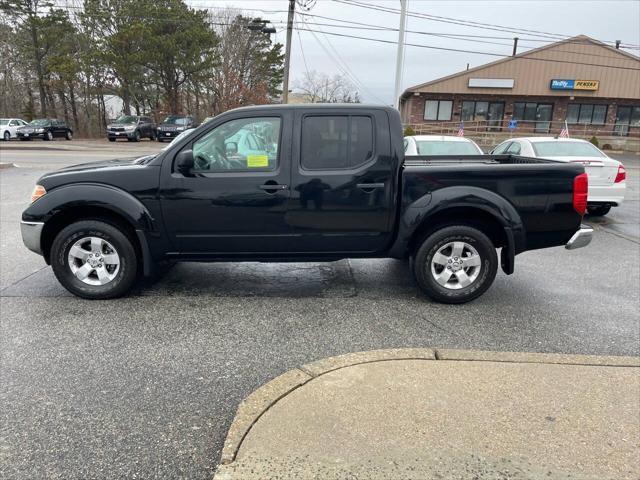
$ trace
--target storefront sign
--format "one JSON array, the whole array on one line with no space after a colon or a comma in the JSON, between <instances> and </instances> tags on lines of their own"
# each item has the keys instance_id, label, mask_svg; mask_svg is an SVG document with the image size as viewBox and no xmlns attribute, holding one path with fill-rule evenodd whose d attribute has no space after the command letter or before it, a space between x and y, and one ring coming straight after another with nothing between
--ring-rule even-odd
<instances>
[{"instance_id":1,"label":"storefront sign","mask_svg":"<svg viewBox=\"0 0 640 480\"><path fill-rule=\"evenodd\" d=\"M594 91L598 90L599 84L599 80L585 80L563 79L552 79L551 81L550 88L553 90L587 90Z\"/></svg>"},{"instance_id":2,"label":"storefront sign","mask_svg":"<svg viewBox=\"0 0 640 480\"><path fill-rule=\"evenodd\" d=\"M508 78L468 78L468 88L501 88L510 89L514 87L515 80Z\"/></svg>"}]
</instances>

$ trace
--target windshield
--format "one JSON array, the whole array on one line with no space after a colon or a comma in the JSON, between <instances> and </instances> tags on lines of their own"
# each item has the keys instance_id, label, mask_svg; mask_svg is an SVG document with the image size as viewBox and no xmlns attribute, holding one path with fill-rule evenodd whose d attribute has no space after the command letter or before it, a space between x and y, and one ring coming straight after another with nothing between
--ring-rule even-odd
<instances>
[{"instance_id":1,"label":"windshield","mask_svg":"<svg viewBox=\"0 0 640 480\"><path fill-rule=\"evenodd\" d=\"M167 116L163 122L163 123L167 124L178 125L188 125L189 121L189 119L185 117L173 116Z\"/></svg>"},{"instance_id":2,"label":"windshield","mask_svg":"<svg viewBox=\"0 0 640 480\"><path fill-rule=\"evenodd\" d=\"M481 155L482 153L473 143L458 141L416 141L419 156L420 155Z\"/></svg>"},{"instance_id":3,"label":"windshield","mask_svg":"<svg viewBox=\"0 0 640 480\"><path fill-rule=\"evenodd\" d=\"M533 142L532 145L537 157L599 157L603 158L606 157L600 150L590 143L586 142L572 142L550 141L548 142Z\"/></svg>"},{"instance_id":4,"label":"windshield","mask_svg":"<svg viewBox=\"0 0 640 480\"><path fill-rule=\"evenodd\" d=\"M7 125L9 123L9 119L0 119L0 125Z\"/></svg>"},{"instance_id":5,"label":"windshield","mask_svg":"<svg viewBox=\"0 0 640 480\"><path fill-rule=\"evenodd\" d=\"M121 116L113 123L118 124L130 124L137 123L137 117L133 116Z\"/></svg>"},{"instance_id":6,"label":"windshield","mask_svg":"<svg viewBox=\"0 0 640 480\"><path fill-rule=\"evenodd\" d=\"M38 126L46 126L50 124L50 121L46 119L35 119L30 122L29 125Z\"/></svg>"}]
</instances>

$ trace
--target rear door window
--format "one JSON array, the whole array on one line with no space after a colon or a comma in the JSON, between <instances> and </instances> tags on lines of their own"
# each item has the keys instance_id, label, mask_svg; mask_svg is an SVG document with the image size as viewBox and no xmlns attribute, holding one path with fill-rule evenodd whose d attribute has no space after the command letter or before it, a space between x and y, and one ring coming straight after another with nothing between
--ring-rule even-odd
<instances>
[{"instance_id":1,"label":"rear door window","mask_svg":"<svg viewBox=\"0 0 640 480\"><path fill-rule=\"evenodd\" d=\"M373 122L370 116L308 116L304 118L302 129L301 158L301 166L307 170L320 170L351 169L359 167L369 161L373 157L374 149Z\"/></svg>"}]
</instances>

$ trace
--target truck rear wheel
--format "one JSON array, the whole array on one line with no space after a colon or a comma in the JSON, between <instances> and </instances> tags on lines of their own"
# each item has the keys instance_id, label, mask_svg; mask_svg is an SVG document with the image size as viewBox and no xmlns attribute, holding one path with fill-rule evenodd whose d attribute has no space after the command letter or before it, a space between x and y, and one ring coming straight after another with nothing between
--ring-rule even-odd
<instances>
[{"instance_id":1,"label":"truck rear wheel","mask_svg":"<svg viewBox=\"0 0 640 480\"><path fill-rule=\"evenodd\" d=\"M413 272L417 282L423 292L434 300L442 303L457 304L468 302L480 296L491 286L497 273L498 259L494 245L486 235L475 228L463 225L446 226L427 237L417 251L413 260Z\"/></svg>"},{"instance_id":2,"label":"truck rear wheel","mask_svg":"<svg viewBox=\"0 0 640 480\"><path fill-rule=\"evenodd\" d=\"M51 264L55 275L62 285L73 294L88 299L107 299L120 296L127 292L136 280L137 270L136 252L133 244L127 235L111 224L95 220L75 222L66 227L56 236L51 249Z\"/></svg>"}]
</instances>

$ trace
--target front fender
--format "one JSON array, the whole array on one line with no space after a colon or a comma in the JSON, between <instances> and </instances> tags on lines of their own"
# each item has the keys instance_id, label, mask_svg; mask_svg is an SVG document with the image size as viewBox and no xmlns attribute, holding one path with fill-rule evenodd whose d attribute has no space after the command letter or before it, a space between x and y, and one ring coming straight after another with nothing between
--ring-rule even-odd
<instances>
[{"instance_id":1,"label":"front fender","mask_svg":"<svg viewBox=\"0 0 640 480\"><path fill-rule=\"evenodd\" d=\"M84 208L97 207L109 210L122 217L132 225L136 230L151 231L157 231L156 222L150 212L136 197L125 191L109 185L92 183L83 183L67 185L55 188L29 206L22 214L22 221L27 222L41 222L45 223L54 216L68 209L80 207Z\"/></svg>"}]
</instances>

